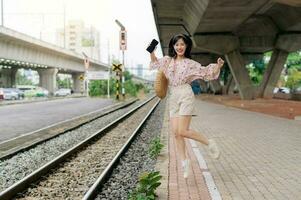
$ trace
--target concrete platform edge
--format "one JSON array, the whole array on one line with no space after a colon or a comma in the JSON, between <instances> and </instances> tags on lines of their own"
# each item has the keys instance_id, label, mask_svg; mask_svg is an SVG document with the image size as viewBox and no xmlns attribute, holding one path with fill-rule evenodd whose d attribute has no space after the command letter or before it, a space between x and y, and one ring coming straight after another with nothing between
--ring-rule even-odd
<instances>
[{"instance_id":1,"label":"concrete platform edge","mask_svg":"<svg viewBox=\"0 0 301 200\"><path fill-rule=\"evenodd\" d=\"M164 145L163 149L162 149L160 154L157 159L157 162L155 168L156 171L160 171L161 176L162 174L161 184L157 189L156 194L159 196L155 199L165 200L168 199L168 189L169 169L169 123L168 106L166 102L166 107L165 107L163 123L161 131L161 136L160 134L161 141Z\"/></svg>"}]
</instances>

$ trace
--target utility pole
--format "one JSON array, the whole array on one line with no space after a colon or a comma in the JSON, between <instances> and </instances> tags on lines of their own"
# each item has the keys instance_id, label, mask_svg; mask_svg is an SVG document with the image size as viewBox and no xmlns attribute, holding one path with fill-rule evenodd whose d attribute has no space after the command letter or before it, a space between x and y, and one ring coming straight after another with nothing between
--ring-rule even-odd
<instances>
[{"instance_id":1,"label":"utility pole","mask_svg":"<svg viewBox=\"0 0 301 200\"><path fill-rule=\"evenodd\" d=\"M4 10L3 5L3 0L1 0L1 24L4 28L4 12L3 14Z\"/></svg>"},{"instance_id":2,"label":"utility pole","mask_svg":"<svg viewBox=\"0 0 301 200\"><path fill-rule=\"evenodd\" d=\"M64 17L63 21L65 22L63 22L64 26L63 24L64 28L63 26L64 36L64 42L63 46L65 50L66 46L66 6L64 3L64 14L63 12L64 16L63 19Z\"/></svg>"},{"instance_id":3,"label":"utility pole","mask_svg":"<svg viewBox=\"0 0 301 200\"><path fill-rule=\"evenodd\" d=\"M125 69L124 56L124 52L127 48L127 41L126 30L124 26L116 19L115 21L120 28L121 28L120 33L120 50L122 50L122 61L123 69L121 73L122 81L122 93L124 100L125 98L125 91L124 84L125 80L124 77Z\"/></svg>"},{"instance_id":4,"label":"utility pole","mask_svg":"<svg viewBox=\"0 0 301 200\"><path fill-rule=\"evenodd\" d=\"M108 42L108 51L107 49L108 53L108 59L109 73L108 71L109 75L107 83L107 98L110 98L110 83L111 71L111 67L110 52L110 43L109 38L107 42Z\"/></svg>"},{"instance_id":5,"label":"utility pole","mask_svg":"<svg viewBox=\"0 0 301 200\"><path fill-rule=\"evenodd\" d=\"M90 65L89 58L83 51L82 53L84 57L84 61L85 73L85 78L84 80L86 92L86 96L89 97L89 79L87 78L88 76L88 69Z\"/></svg>"},{"instance_id":6,"label":"utility pole","mask_svg":"<svg viewBox=\"0 0 301 200\"><path fill-rule=\"evenodd\" d=\"M92 40L93 42L94 43L93 32L92 27L92 25L90 25L90 32L89 36L90 34L90 39L89 44L90 42L90 57L93 58L93 54ZM93 44L93 46L95 45Z\"/></svg>"}]
</instances>

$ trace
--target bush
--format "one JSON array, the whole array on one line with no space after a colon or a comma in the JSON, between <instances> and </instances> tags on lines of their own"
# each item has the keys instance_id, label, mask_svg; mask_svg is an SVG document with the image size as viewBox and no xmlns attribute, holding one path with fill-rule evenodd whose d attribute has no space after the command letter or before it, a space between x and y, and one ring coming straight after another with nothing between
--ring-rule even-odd
<instances>
[{"instance_id":1,"label":"bush","mask_svg":"<svg viewBox=\"0 0 301 200\"><path fill-rule=\"evenodd\" d=\"M139 83L137 84L132 81L132 77L129 73L125 73L125 84L124 82L125 93L128 95L136 97L139 90L143 89L145 93L148 93L150 91L141 83ZM92 96L100 96L107 95L107 80L91 80L89 84L89 95ZM115 95L116 91L116 80L112 78L110 80L110 93L111 95ZM122 94L122 86L120 82L119 90L119 94Z\"/></svg>"},{"instance_id":2,"label":"bush","mask_svg":"<svg viewBox=\"0 0 301 200\"><path fill-rule=\"evenodd\" d=\"M92 96L100 96L107 95L107 80L91 80L89 84L89 95ZM116 89L115 86L115 80L111 78L110 81L110 95L115 94Z\"/></svg>"},{"instance_id":3,"label":"bush","mask_svg":"<svg viewBox=\"0 0 301 200\"><path fill-rule=\"evenodd\" d=\"M287 80L285 86L290 88L293 91L297 88L301 86L301 71L300 73L297 69L293 68L289 70L289 75Z\"/></svg>"},{"instance_id":4,"label":"bush","mask_svg":"<svg viewBox=\"0 0 301 200\"><path fill-rule=\"evenodd\" d=\"M149 172L151 173L146 172L142 174L139 178L139 184L137 188L130 194L128 199L131 200L154 200L155 198L155 190L161 185L160 181L162 177L158 171L154 172Z\"/></svg>"},{"instance_id":5,"label":"bush","mask_svg":"<svg viewBox=\"0 0 301 200\"><path fill-rule=\"evenodd\" d=\"M161 142L159 137L156 137L156 138L152 140L149 148L149 153L151 158L156 158L159 154L161 150L164 146Z\"/></svg>"}]
</instances>

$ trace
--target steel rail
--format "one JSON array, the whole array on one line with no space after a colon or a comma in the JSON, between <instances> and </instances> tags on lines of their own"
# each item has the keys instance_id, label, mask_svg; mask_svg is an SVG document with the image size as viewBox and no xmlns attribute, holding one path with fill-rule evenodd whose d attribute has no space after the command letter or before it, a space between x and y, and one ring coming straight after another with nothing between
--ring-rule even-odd
<instances>
[{"instance_id":1,"label":"steel rail","mask_svg":"<svg viewBox=\"0 0 301 200\"><path fill-rule=\"evenodd\" d=\"M110 163L101 174L99 177L86 193L84 197L83 196L83 200L87 200L94 199L98 192L98 189L101 188L101 187L110 176L113 170L117 165L120 159L126 152L135 138L138 132L154 110L160 101L159 99L152 108L147 114L138 126L133 132L130 137L113 159Z\"/></svg>"},{"instance_id":2,"label":"steel rail","mask_svg":"<svg viewBox=\"0 0 301 200\"><path fill-rule=\"evenodd\" d=\"M135 99L125 104L108 106L103 109L101 109L72 118L47 126L35 131L28 133L22 135L2 142L1 141L0 146L11 141L24 137L31 137L31 135L35 134L38 132L45 131L50 128L55 128L60 125L64 125L68 123L70 124L71 123L84 117L88 117L92 116L91 118L84 122L78 124L72 127L66 129L53 135L34 142L26 146L20 148L14 149L2 155L0 155L0 161L2 161L8 159L21 152L23 152L35 147L36 146L42 143L50 140L63 134L67 132L72 131L82 126L100 118L130 105L137 101L137 99ZM96 112L100 112L103 111L103 113L99 113L98 115L94 116ZM116 106L116 108L114 107L112 106Z\"/></svg>"},{"instance_id":3,"label":"steel rail","mask_svg":"<svg viewBox=\"0 0 301 200\"><path fill-rule=\"evenodd\" d=\"M118 123L152 100L156 97L154 96L153 96L148 99L142 103L121 116L115 120L99 130L87 138L83 141L77 144L77 145L66 151L51 161L50 161L25 177L4 190L0 193L0 199L3 200L8 200L13 198L14 196L23 191L32 183L36 182L37 181L43 176L47 174L51 171L51 169L55 168L58 166L68 158L90 143L92 141L97 138L101 136L107 131L113 127Z\"/></svg>"}]
</instances>

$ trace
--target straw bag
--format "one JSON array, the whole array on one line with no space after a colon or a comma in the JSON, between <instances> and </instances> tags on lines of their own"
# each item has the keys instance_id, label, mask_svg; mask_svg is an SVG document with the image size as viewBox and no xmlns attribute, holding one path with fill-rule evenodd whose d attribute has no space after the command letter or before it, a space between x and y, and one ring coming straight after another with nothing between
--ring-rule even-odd
<instances>
[{"instance_id":1,"label":"straw bag","mask_svg":"<svg viewBox=\"0 0 301 200\"><path fill-rule=\"evenodd\" d=\"M168 87L168 80L165 75L163 71L162 70L158 70L154 84L154 88L157 96L161 99L163 99L166 95Z\"/></svg>"}]
</instances>

